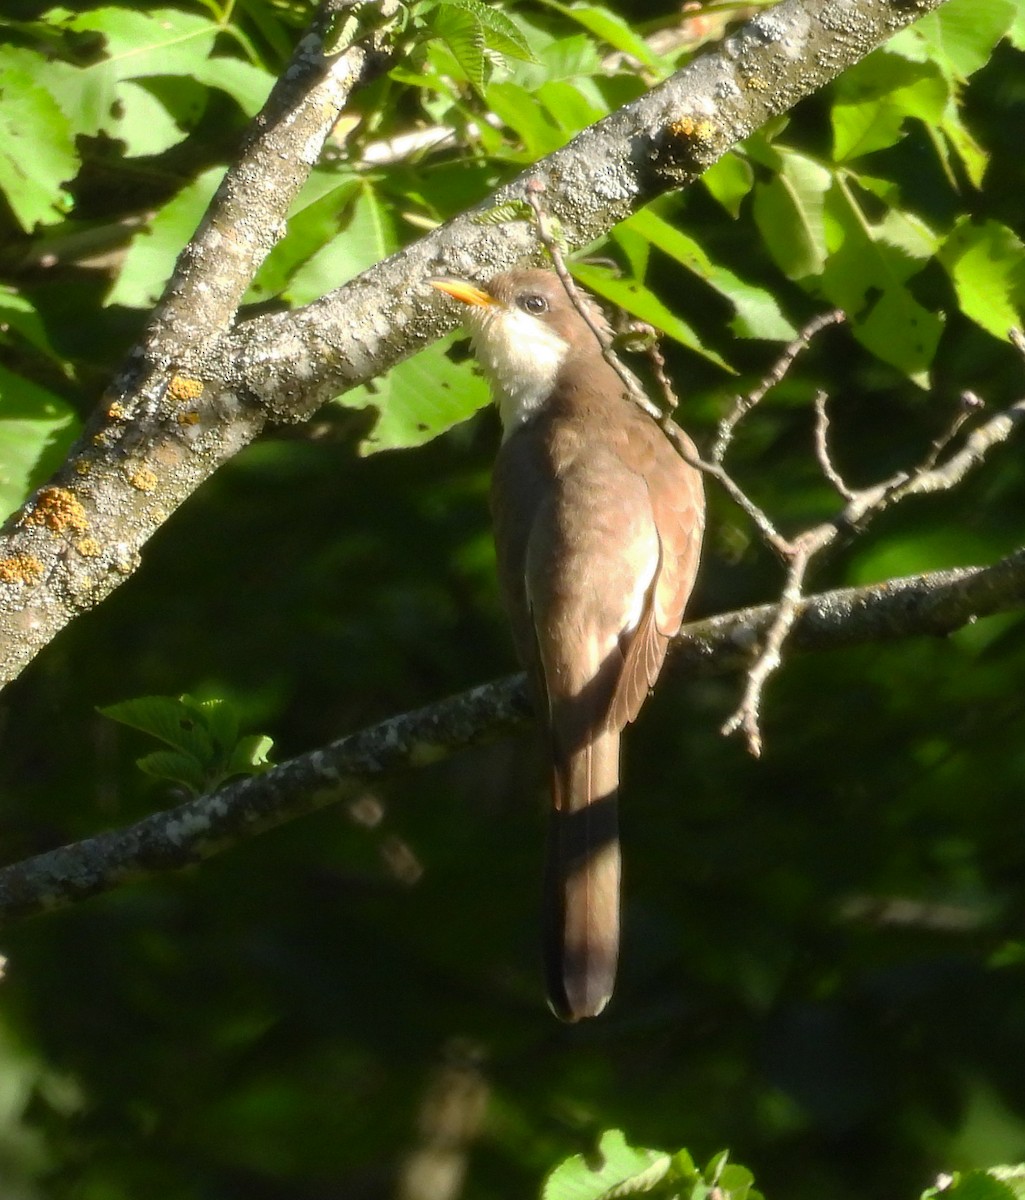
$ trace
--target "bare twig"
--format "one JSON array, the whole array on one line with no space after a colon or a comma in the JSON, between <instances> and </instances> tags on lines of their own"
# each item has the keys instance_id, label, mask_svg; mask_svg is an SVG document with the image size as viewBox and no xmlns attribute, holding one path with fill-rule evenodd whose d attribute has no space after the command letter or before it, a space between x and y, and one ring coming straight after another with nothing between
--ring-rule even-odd
<instances>
[{"instance_id":1,"label":"bare twig","mask_svg":"<svg viewBox=\"0 0 1025 1200\"><path fill-rule=\"evenodd\" d=\"M814 402L816 416L815 433L816 456L823 473L844 500L851 501L854 497L854 493L846 483L833 463L829 452L828 441L829 420L826 408L827 400L826 393L819 391L816 395Z\"/></svg>"},{"instance_id":2,"label":"bare twig","mask_svg":"<svg viewBox=\"0 0 1025 1200\"><path fill-rule=\"evenodd\" d=\"M729 447L735 428L742 418L759 404L766 394L784 378L798 356L803 352L818 333L831 325L842 323L846 318L842 310L833 310L813 317L799 332L796 338L788 344L772 368L755 389L743 396L737 397L731 410L720 422L711 454L711 461L721 463Z\"/></svg>"},{"instance_id":3,"label":"bare twig","mask_svg":"<svg viewBox=\"0 0 1025 1200\"><path fill-rule=\"evenodd\" d=\"M803 595L804 582L813 558L832 544L845 529L864 528L872 518L909 496L951 489L973 468L980 465L989 449L1007 439L1017 424L1025 419L1025 400L1019 401L972 433L961 450L940 466L936 460L978 405L964 402L945 432L933 442L921 465L910 474L902 472L869 488L849 491L831 463L825 443L824 400L816 401L818 458L827 477L848 501L836 517L800 534L784 548L788 563L785 583L778 607L758 655L750 669L741 703L722 728L723 733L744 732L750 752L757 757L762 749L759 722L761 698L767 680L781 664L781 650L794 624Z\"/></svg>"},{"instance_id":4,"label":"bare twig","mask_svg":"<svg viewBox=\"0 0 1025 1200\"><path fill-rule=\"evenodd\" d=\"M129 883L177 870L221 853L273 827L359 793L368 779L385 777L438 761L468 745L520 731L528 725L530 709L523 675L491 682L412 713L402 714L269 770L121 829L108 831L0 869L0 921L56 910ZM948 634L978 617L1025 608L1025 548L992 565L940 571L858 588L847 588L801 598L791 612L789 645L800 650L821 650L922 635ZM764 605L691 623L682 629L672 651L671 666L692 675L748 670L751 645L770 637L778 606Z\"/></svg>"}]
</instances>

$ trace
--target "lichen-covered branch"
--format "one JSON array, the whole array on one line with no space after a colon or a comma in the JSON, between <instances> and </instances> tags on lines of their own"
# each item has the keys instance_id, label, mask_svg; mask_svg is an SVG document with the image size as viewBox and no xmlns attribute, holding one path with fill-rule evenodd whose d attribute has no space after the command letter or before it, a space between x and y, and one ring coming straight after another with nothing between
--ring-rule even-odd
<instances>
[{"instance_id":1,"label":"lichen-covered branch","mask_svg":"<svg viewBox=\"0 0 1025 1200\"><path fill-rule=\"evenodd\" d=\"M517 676L479 687L423 709L391 719L253 777L144 820L0 869L0 920L57 909L126 883L180 868L226 850L249 837L342 799L363 781L414 769L444 758L470 744L499 737L524 728L530 719L525 678ZM842 589L802 598L795 605L787 645L793 649L820 650L913 636L947 634L982 616L1025 608L1025 548L992 565L935 572L859 588ZM670 658L671 670L690 674L745 671L776 620L778 605L765 605L692 623L682 630Z\"/></svg>"},{"instance_id":2,"label":"lichen-covered branch","mask_svg":"<svg viewBox=\"0 0 1025 1200\"><path fill-rule=\"evenodd\" d=\"M171 279L146 328L60 472L9 520L0 539L0 684L7 682L72 618L100 601L137 567L141 546L190 492L258 433L265 419L226 388L213 392L203 383L196 363L232 328L239 304L260 264L284 230L285 217L353 89L387 65L388 19L398 6L391 0L376 5L373 21L343 50L329 46L335 15L353 7L353 0L327 0L256 120L191 243L183 250Z\"/></svg>"},{"instance_id":3,"label":"lichen-covered branch","mask_svg":"<svg viewBox=\"0 0 1025 1200\"><path fill-rule=\"evenodd\" d=\"M539 248L529 223L479 224L480 213L522 193L526 176L514 180L481 204L307 308L232 325L235 305L280 229L289 204L352 88L380 68L388 49L390 0L356 9L371 24L339 55L324 52L323 25L346 0L331 0L271 98L193 243L184 251L166 297L64 468L8 524L0 538L0 684L7 682L72 618L100 601L137 567L143 544L202 481L259 433L267 420L304 420L327 400L379 374L448 330L454 317L423 282L430 274L487 274L537 257ZM547 207L571 246L585 245L660 193L687 185L745 135L814 91L942 0L784 0L644 96L590 128L527 172L545 183Z\"/></svg>"}]
</instances>

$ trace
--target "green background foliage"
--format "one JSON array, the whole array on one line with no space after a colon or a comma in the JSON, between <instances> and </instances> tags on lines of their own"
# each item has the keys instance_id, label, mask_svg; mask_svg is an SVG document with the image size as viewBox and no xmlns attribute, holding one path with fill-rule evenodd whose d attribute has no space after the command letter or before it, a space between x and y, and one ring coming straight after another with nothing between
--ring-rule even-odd
<instances>
[{"instance_id":1,"label":"green background foliage","mask_svg":"<svg viewBox=\"0 0 1025 1200\"><path fill-rule=\"evenodd\" d=\"M543 1010L536 962L543 774L533 738L486 747L391 781L189 871L4 930L7 975L0 989L0 1191L14 1200L408 1197L415 1155L451 1134L466 1198L535 1196L552 1165L616 1126L633 1146L687 1147L702 1164L726 1144L768 1197L918 1196L942 1170L962 1170L966 1196L991 1185L972 1169L1025 1158L1025 828L1021 625L1007 616L952 635L791 659L767 693L762 761L716 731L737 700L739 680L667 674L627 743L624 792L625 945L620 986L608 1015L581 1028L562 1028ZM809 315L840 304L851 321L825 334L741 430L733 469L787 531L836 511L813 456L811 398L829 392L837 463L859 485L919 461L970 387L994 410L1021 395L1022 364L1005 340L1024 303L1022 231L1025 19L1014 0L951 0L816 96L752 137L689 190L634 216L573 264L588 286L664 329L684 425L705 445L733 395L751 387ZM0 829L8 861L175 804L187 791L136 769L154 743L96 710L140 695L229 700L246 734L271 733L276 760L512 669L512 652L495 591L485 495L497 430L483 387L451 339L323 411L307 429L266 436L223 469L151 542L142 569L101 608L71 626L5 694L0 709ZM145 318L241 136L311 13L308 4L260 1L56 9L14 0L0 47L0 505L11 512L57 463ZM463 208L683 62L733 14L704 17L682 44L640 40L679 21L669 4L420 3L407 7L396 66L354 100L246 298L253 309L306 303ZM1025 487L1020 448L1010 443L954 494L911 501L833 555L813 581L826 587L993 559L1019 545ZM716 493L695 616L772 598L780 569L735 510ZM389 139L434 125L452 129L449 141L395 158ZM185 785L215 767L200 754ZM695 1188L706 1176L673 1159Z\"/></svg>"}]
</instances>

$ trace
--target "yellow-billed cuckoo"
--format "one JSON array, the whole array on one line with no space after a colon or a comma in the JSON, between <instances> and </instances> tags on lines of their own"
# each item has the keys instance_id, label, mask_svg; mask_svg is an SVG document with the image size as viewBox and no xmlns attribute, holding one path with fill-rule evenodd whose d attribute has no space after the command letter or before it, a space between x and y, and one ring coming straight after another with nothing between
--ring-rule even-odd
<instances>
[{"instance_id":1,"label":"yellow-billed cuckoo","mask_svg":"<svg viewBox=\"0 0 1025 1200\"><path fill-rule=\"evenodd\" d=\"M491 495L500 581L520 658L529 674L539 715L547 725L553 769L545 887L545 964L550 1005L558 1016L571 1021L600 1013L612 995L618 954L620 857L616 808L622 728L634 719L660 671L670 639L677 633L697 569L705 513L701 474L685 463L658 425L634 402L554 272L518 270L498 275L483 287L452 279L433 279L434 286L464 303L474 348L500 412L504 435L494 470Z\"/></svg>"}]
</instances>

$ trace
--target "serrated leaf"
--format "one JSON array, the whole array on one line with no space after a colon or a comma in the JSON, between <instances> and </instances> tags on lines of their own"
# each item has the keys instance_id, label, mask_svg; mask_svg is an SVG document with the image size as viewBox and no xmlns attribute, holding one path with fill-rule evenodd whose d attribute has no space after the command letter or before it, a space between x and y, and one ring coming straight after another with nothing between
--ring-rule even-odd
<instances>
[{"instance_id":1,"label":"serrated leaf","mask_svg":"<svg viewBox=\"0 0 1025 1200\"><path fill-rule=\"evenodd\" d=\"M634 281L625 281L597 268L583 264L573 264L573 273L588 289L605 298L640 320L648 323L704 358L732 374L734 370L719 354L703 345L698 334L688 324L667 308L665 304L646 287Z\"/></svg>"},{"instance_id":2,"label":"serrated leaf","mask_svg":"<svg viewBox=\"0 0 1025 1200\"><path fill-rule=\"evenodd\" d=\"M423 444L468 418L490 401L490 392L484 380L472 370L470 362L453 363L446 353L455 339L451 338L432 345L375 381L372 387L364 386L345 394L337 402L347 407L378 409L377 423L361 444L360 451L364 455L387 449L407 448Z\"/></svg>"},{"instance_id":3,"label":"serrated leaf","mask_svg":"<svg viewBox=\"0 0 1025 1200\"><path fill-rule=\"evenodd\" d=\"M117 279L106 299L108 305L120 304L128 307L149 308L156 302L170 276L179 253L192 237L224 173L224 168L217 167L208 170L178 192L156 215L148 228L136 233Z\"/></svg>"},{"instance_id":4,"label":"serrated leaf","mask_svg":"<svg viewBox=\"0 0 1025 1200\"><path fill-rule=\"evenodd\" d=\"M475 215L472 218L473 223L481 225L494 225L519 220L525 220L529 221L533 219L533 211L526 201L514 200L493 207Z\"/></svg>"},{"instance_id":5,"label":"serrated leaf","mask_svg":"<svg viewBox=\"0 0 1025 1200\"><path fill-rule=\"evenodd\" d=\"M669 1155L661 1151L628 1146L621 1130L611 1130L604 1133L592 1164L582 1155L574 1155L556 1167L547 1177L542 1188L542 1200L610 1200L614 1197L642 1194L657 1184L669 1171L672 1161Z\"/></svg>"},{"instance_id":6,"label":"serrated leaf","mask_svg":"<svg viewBox=\"0 0 1025 1200\"><path fill-rule=\"evenodd\" d=\"M207 773L202 764L190 754L171 750L153 751L137 759L136 764L144 773L158 780L182 784L196 794L200 794L207 789L208 783Z\"/></svg>"},{"instance_id":7,"label":"serrated leaf","mask_svg":"<svg viewBox=\"0 0 1025 1200\"><path fill-rule=\"evenodd\" d=\"M0 186L15 218L25 232L30 232L39 224L52 224L59 220L68 206L68 198L62 186L77 174L79 163L70 122L51 94L24 68L27 52L0 51Z\"/></svg>"},{"instance_id":8,"label":"serrated leaf","mask_svg":"<svg viewBox=\"0 0 1025 1200\"><path fill-rule=\"evenodd\" d=\"M479 19L471 13L447 4L439 10L432 20L432 33L444 42L468 81L479 93L483 93L487 77L488 62L485 56L487 45L484 27Z\"/></svg>"},{"instance_id":9,"label":"serrated leaf","mask_svg":"<svg viewBox=\"0 0 1025 1200\"><path fill-rule=\"evenodd\" d=\"M933 359L943 325L942 317L924 308L913 296L905 283L920 271L938 247L938 238L919 218L891 209L879 223L871 223L859 205L849 180L841 177L827 198L825 213L832 251L819 282L824 296L849 315L854 336L880 358L906 373L919 387L928 385L927 370Z\"/></svg>"},{"instance_id":10,"label":"serrated leaf","mask_svg":"<svg viewBox=\"0 0 1025 1200\"><path fill-rule=\"evenodd\" d=\"M63 459L79 428L79 422L72 408L54 393L0 366L0 519L4 519L21 505L33 489L49 477Z\"/></svg>"},{"instance_id":11,"label":"serrated leaf","mask_svg":"<svg viewBox=\"0 0 1025 1200\"><path fill-rule=\"evenodd\" d=\"M199 716L182 699L166 696L148 696L118 702L97 709L102 715L154 737L175 749L192 756L202 763L209 764L213 756L212 740L203 725Z\"/></svg>"},{"instance_id":12,"label":"serrated leaf","mask_svg":"<svg viewBox=\"0 0 1025 1200\"><path fill-rule=\"evenodd\" d=\"M826 260L827 248L823 214L825 197L832 183L832 175L827 169L803 155L790 151L781 151L779 172L771 181L755 186L753 213L766 248L784 274L795 280L821 274Z\"/></svg>"},{"instance_id":13,"label":"serrated leaf","mask_svg":"<svg viewBox=\"0 0 1025 1200\"><path fill-rule=\"evenodd\" d=\"M487 49L495 53L527 61L534 61L534 55L523 33L508 14L481 0L439 0L441 9L458 9L472 16L481 27Z\"/></svg>"},{"instance_id":14,"label":"serrated leaf","mask_svg":"<svg viewBox=\"0 0 1025 1200\"><path fill-rule=\"evenodd\" d=\"M1025 247L1012 231L993 219L976 225L966 216L959 220L941 248L938 257L953 282L962 311L971 319L996 337L1005 340L1011 327L1020 327L1025 306Z\"/></svg>"}]
</instances>

